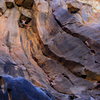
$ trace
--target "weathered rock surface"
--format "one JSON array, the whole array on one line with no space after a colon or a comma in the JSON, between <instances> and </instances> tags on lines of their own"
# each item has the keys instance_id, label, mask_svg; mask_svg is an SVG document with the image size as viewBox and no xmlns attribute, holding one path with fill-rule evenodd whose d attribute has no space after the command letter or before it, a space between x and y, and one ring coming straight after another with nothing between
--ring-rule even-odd
<instances>
[{"instance_id":1,"label":"weathered rock surface","mask_svg":"<svg viewBox=\"0 0 100 100\"><path fill-rule=\"evenodd\" d=\"M4 75L6 74L11 75L15 77L20 76L24 77L30 81L37 86L45 88L49 91L55 96L56 100L95 100L99 100L100 96L100 89L98 88L100 84L100 14L100 10L98 5L100 4L99 0L42 0L1 0L0 3L0 75Z\"/></svg>"}]
</instances>

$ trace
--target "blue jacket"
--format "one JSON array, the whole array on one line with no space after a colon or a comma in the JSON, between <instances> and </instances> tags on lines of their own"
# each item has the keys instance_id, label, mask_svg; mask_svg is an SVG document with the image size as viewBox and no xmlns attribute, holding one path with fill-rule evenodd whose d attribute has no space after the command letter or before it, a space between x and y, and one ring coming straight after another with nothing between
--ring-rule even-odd
<instances>
[{"instance_id":1,"label":"blue jacket","mask_svg":"<svg viewBox=\"0 0 100 100\"><path fill-rule=\"evenodd\" d=\"M46 92L45 92L41 89L38 87L37 87L30 82L25 79L21 77L14 78L10 76L6 75L8 76L2 76L1 75L0 80L3 79L4 81L4 91L2 91L1 85L0 88L0 100L9 100L8 97L9 94L11 98L11 100L54 100L53 96L51 95L46 94Z\"/></svg>"}]
</instances>

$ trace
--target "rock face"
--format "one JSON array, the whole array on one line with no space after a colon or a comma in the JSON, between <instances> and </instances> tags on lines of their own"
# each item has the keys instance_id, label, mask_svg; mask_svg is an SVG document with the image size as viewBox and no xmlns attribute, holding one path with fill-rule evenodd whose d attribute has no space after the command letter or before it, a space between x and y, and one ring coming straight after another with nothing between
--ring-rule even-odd
<instances>
[{"instance_id":1,"label":"rock face","mask_svg":"<svg viewBox=\"0 0 100 100\"><path fill-rule=\"evenodd\" d=\"M1 0L0 3L0 75L4 75L6 74L10 75L14 77L20 76L24 77L30 81L37 86L44 88L49 91L55 96L56 100L99 100L100 98L100 53L100 11L98 6L95 6L100 4L99 0Z\"/></svg>"}]
</instances>

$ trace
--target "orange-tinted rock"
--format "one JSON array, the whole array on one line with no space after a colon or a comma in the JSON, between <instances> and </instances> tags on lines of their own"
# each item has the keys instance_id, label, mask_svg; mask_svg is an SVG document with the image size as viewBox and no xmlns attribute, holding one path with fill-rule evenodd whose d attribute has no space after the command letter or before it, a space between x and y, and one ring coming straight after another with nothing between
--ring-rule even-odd
<instances>
[{"instance_id":1,"label":"orange-tinted rock","mask_svg":"<svg viewBox=\"0 0 100 100\"><path fill-rule=\"evenodd\" d=\"M98 89L96 88L98 85L100 75L100 29L99 12L94 12L91 5L87 3L84 3L71 0L54 0L50 1L42 0L34 0L34 4L32 0L15 0L16 5L15 5L14 9L6 9L3 0L0 2L0 8L2 8L1 12L0 23L0 74L8 74L14 76L21 76L26 78L32 81L36 85L45 88L51 92L55 96L57 100L71 100L68 98L75 98L76 100L80 98L87 98L85 99L91 98L90 94L91 95L98 100L98 96L96 96ZM73 10L75 10L75 14L72 14ZM72 8L70 12L69 13L68 9ZM68 8L68 4L72 5ZM93 76L93 80L92 77L90 77Z\"/></svg>"}]
</instances>

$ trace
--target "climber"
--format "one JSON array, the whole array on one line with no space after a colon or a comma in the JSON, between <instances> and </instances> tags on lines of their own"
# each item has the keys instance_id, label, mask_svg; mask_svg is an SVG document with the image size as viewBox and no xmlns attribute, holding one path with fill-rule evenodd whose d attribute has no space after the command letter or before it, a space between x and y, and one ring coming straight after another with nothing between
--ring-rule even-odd
<instances>
[{"instance_id":1,"label":"climber","mask_svg":"<svg viewBox=\"0 0 100 100\"><path fill-rule=\"evenodd\" d=\"M52 95L48 95L48 93L43 91L43 90L38 87L37 87L30 82L25 79L21 77L14 78L10 76L6 75L7 76L1 76L0 79L0 87L3 85L3 88L2 89L0 88L0 100L54 100L54 97Z\"/></svg>"}]
</instances>

